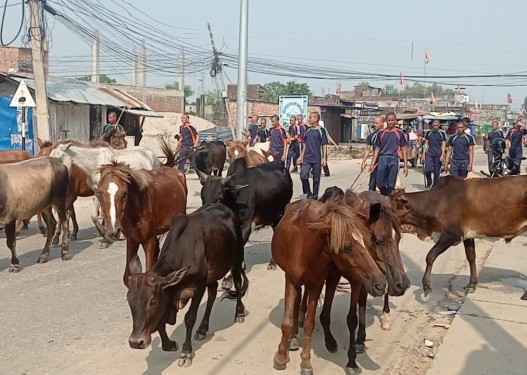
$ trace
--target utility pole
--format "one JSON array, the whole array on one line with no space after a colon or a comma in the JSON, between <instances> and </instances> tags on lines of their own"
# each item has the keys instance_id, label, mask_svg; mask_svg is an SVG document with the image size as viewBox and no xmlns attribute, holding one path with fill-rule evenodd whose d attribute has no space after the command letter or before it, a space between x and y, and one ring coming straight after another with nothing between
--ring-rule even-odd
<instances>
[{"instance_id":1,"label":"utility pole","mask_svg":"<svg viewBox=\"0 0 527 375\"><path fill-rule=\"evenodd\" d=\"M44 52L41 33L42 21L40 17L41 13L40 0L28 0L30 11L30 34L32 53L32 61L35 84L36 108L35 107L36 117L35 138L38 137L41 139L51 139L50 134L49 113L44 62Z\"/></svg>"},{"instance_id":2,"label":"utility pole","mask_svg":"<svg viewBox=\"0 0 527 375\"><path fill-rule=\"evenodd\" d=\"M241 0L240 13L239 45L238 72L237 97L237 115L236 134L237 138L241 140L243 136L242 134L247 118L247 73L248 51L248 0Z\"/></svg>"},{"instance_id":3,"label":"utility pole","mask_svg":"<svg viewBox=\"0 0 527 375\"><path fill-rule=\"evenodd\" d=\"M143 40L139 48L139 53L137 65L138 65L137 74L137 85L141 87L145 87L146 85L146 42Z\"/></svg>"},{"instance_id":4,"label":"utility pole","mask_svg":"<svg viewBox=\"0 0 527 375\"><path fill-rule=\"evenodd\" d=\"M97 36L92 42L92 65L91 82L94 83L99 83L100 81L100 48L99 39Z\"/></svg>"},{"instance_id":5,"label":"utility pole","mask_svg":"<svg viewBox=\"0 0 527 375\"><path fill-rule=\"evenodd\" d=\"M181 113L185 113L186 111L185 106L186 108L185 87L185 56L184 51L182 51L179 58L180 71L180 75L178 81L178 89L182 91L183 97L183 108Z\"/></svg>"}]
</instances>

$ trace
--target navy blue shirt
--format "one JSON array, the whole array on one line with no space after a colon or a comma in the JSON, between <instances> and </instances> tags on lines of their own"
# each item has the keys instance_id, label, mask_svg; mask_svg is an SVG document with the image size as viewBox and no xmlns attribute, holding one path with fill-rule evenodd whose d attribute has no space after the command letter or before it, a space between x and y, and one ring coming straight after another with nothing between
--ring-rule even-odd
<instances>
[{"instance_id":1,"label":"navy blue shirt","mask_svg":"<svg viewBox=\"0 0 527 375\"><path fill-rule=\"evenodd\" d=\"M306 163L320 164L322 159L323 153L323 146L329 143L326 129L321 127L317 128L309 127L306 131L305 135L302 141L304 148L304 154L303 161Z\"/></svg>"},{"instance_id":2,"label":"navy blue shirt","mask_svg":"<svg viewBox=\"0 0 527 375\"><path fill-rule=\"evenodd\" d=\"M269 130L270 136L270 148L273 150L280 150L284 149L284 140L288 137L286 136L286 132L282 127L274 128L274 127Z\"/></svg>"},{"instance_id":3,"label":"navy blue shirt","mask_svg":"<svg viewBox=\"0 0 527 375\"><path fill-rule=\"evenodd\" d=\"M501 130L492 130L488 135L488 137L487 138L490 144L496 139L505 139L504 134Z\"/></svg>"},{"instance_id":4,"label":"navy blue shirt","mask_svg":"<svg viewBox=\"0 0 527 375\"><path fill-rule=\"evenodd\" d=\"M447 145L453 148L451 156L452 159L461 160L469 160L469 152L470 146L474 146L475 142L473 136L465 133L461 135L456 134L451 136L448 141Z\"/></svg>"},{"instance_id":5,"label":"navy blue shirt","mask_svg":"<svg viewBox=\"0 0 527 375\"><path fill-rule=\"evenodd\" d=\"M304 124L298 124L298 125L300 128L300 134L299 132L300 138L301 143L302 141L305 136L305 134L308 128L307 124L303 123Z\"/></svg>"},{"instance_id":6,"label":"navy blue shirt","mask_svg":"<svg viewBox=\"0 0 527 375\"><path fill-rule=\"evenodd\" d=\"M195 144L196 138L198 134L197 130L191 125L190 124L188 125L184 125L180 127L180 134L181 146L186 147L191 147Z\"/></svg>"},{"instance_id":7,"label":"navy blue shirt","mask_svg":"<svg viewBox=\"0 0 527 375\"><path fill-rule=\"evenodd\" d=\"M266 142L270 135L269 134L269 130L266 128L259 128L257 134L259 143L260 142Z\"/></svg>"},{"instance_id":8,"label":"navy blue shirt","mask_svg":"<svg viewBox=\"0 0 527 375\"><path fill-rule=\"evenodd\" d=\"M440 157L442 152L442 142L447 140L447 135L443 130L439 129L437 130L431 130L425 134L425 139L428 143L428 155L433 156Z\"/></svg>"},{"instance_id":9,"label":"navy blue shirt","mask_svg":"<svg viewBox=\"0 0 527 375\"><path fill-rule=\"evenodd\" d=\"M376 141L378 136L379 130L375 130L369 134L368 135L366 139L366 145L374 147L373 148L374 151L376 147Z\"/></svg>"},{"instance_id":10,"label":"navy blue shirt","mask_svg":"<svg viewBox=\"0 0 527 375\"><path fill-rule=\"evenodd\" d=\"M251 124L249 127L249 132L251 141L255 139L257 136L259 128L259 125L257 124Z\"/></svg>"},{"instance_id":11,"label":"navy blue shirt","mask_svg":"<svg viewBox=\"0 0 527 375\"><path fill-rule=\"evenodd\" d=\"M379 132L376 141L376 146L379 147L379 156L398 156L398 151L400 147L405 147L408 143L405 135L399 128L394 128L394 130L390 130L384 129Z\"/></svg>"},{"instance_id":12,"label":"navy blue shirt","mask_svg":"<svg viewBox=\"0 0 527 375\"><path fill-rule=\"evenodd\" d=\"M521 129L519 131L513 128L508 132L507 136L507 140L511 141L510 142L510 147L513 148L521 148L523 142L522 141L523 135L525 134L525 130Z\"/></svg>"},{"instance_id":13,"label":"navy blue shirt","mask_svg":"<svg viewBox=\"0 0 527 375\"><path fill-rule=\"evenodd\" d=\"M116 128L118 132L126 133L122 125L118 124L113 125L109 124L106 124L103 129L102 133L106 133L113 129L114 128Z\"/></svg>"},{"instance_id":14,"label":"navy blue shirt","mask_svg":"<svg viewBox=\"0 0 527 375\"><path fill-rule=\"evenodd\" d=\"M300 128L301 128L299 125L289 126L289 132L290 136L294 137L297 136L301 136L301 132ZM291 144L297 143L299 141L295 138L292 139Z\"/></svg>"}]
</instances>

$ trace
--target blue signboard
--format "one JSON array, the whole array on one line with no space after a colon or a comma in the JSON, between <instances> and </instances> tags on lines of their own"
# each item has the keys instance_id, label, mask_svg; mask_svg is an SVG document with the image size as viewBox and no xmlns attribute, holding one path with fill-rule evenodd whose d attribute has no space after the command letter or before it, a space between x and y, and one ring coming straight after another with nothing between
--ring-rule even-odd
<instances>
[{"instance_id":1,"label":"blue signboard","mask_svg":"<svg viewBox=\"0 0 527 375\"><path fill-rule=\"evenodd\" d=\"M21 149L22 145L21 113L20 109L9 107L12 97L0 96L0 150ZM26 119L27 123L26 132L26 149L29 153L34 154L34 143L33 120L33 112L32 108L26 108Z\"/></svg>"}]
</instances>

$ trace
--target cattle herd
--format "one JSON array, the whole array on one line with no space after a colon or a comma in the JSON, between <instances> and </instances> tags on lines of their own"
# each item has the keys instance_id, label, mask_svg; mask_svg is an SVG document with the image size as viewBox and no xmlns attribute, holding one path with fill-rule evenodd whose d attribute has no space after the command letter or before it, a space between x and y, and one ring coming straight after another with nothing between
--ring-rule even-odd
<instances>
[{"instance_id":1,"label":"cattle herd","mask_svg":"<svg viewBox=\"0 0 527 375\"><path fill-rule=\"evenodd\" d=\"M336 187L328 188L320 200L302 199L292 202L293 181L281 162L273 161L265 143L249 149L245 141L203 142L189 157L201 184L202 207L188 214L186 174L173 168L177 163L177 154L166 140L160 141L166 162L161 163L152 151L143 147L127 148L118 135L103 142L84 144L71 140L52 143L39 141L41 151L38 158L16 156L8 151L0 152L0 196L1 204L0 217L12 255L9 272L21 271L16 252L16 231L18 224L38 214L42 216L47 241L37 262L44 263L48 260L51 243L58 243L60 232L62 260L69 260L69 238L76 239L78 229L73 204L78 196L94 196L93 220L102 238L102 247L109 246L122 235L126 238L126 256L123 280L128 289L127 298L133 316L133 329L129 339L130 348L145 349L151 344L151 334L158 331L164 351L177 351L179 346L166 333L166 324L175 325L178 311L189 305L185 318L186 335L178 365L187 367L193 363L192 334L201 300L207 291L206 311L193 339L202 341L208 332L210 315L220 284L223 298L236 300L234 321L242 324L246 317L242 300L250 285L245 271L244 249L252 230L268 226L274 228L269 269L281 268L285 273L284 314L281 339L273 361L274 369L286 369L290 352L301 348L301 374L313 374L310 355L317 303L325 285L324 305L320 315L327 351L336 352L337 344L331 332L331 305L339 281L343 276L351 286L350 306L347 318L350 338L346 374L360 373L355 356L363 351L366 337L365 310L367 295L384 296L384 318L390 313L388 297L403 295L410 285L398 250L402 232L414 233L421 239L434 238L436 242L427 255L423 286L424 295L429 295L432 266L436 258L451 246L463 242L471 273L467 291L473 292L478 281L475 263L475 237L504 238L508 241L527 230L526 193L527 176L503 177L495 179L467 179L445 176L430 190L411 194L399 189L387 197L371 191L358 193ZM140 244L144 248L146 262L144 270L137 255ZM382 319L382 329L390 329L389 319ZM304 330L303 345L297 338L300 327ZM226 176L222 176L226 158L230 163ZM59 232L57 226L52 209L59 215ZM70 237L68 219L72 217L73 229ZM167 233L161 248L160 236Z\"/></svg>"}]
</instances>

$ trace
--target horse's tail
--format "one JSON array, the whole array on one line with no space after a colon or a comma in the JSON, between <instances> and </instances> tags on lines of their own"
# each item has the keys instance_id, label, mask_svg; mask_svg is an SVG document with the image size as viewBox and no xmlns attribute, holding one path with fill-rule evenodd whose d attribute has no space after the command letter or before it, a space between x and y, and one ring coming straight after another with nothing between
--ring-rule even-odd
<instances>
[{"instance_id":1,"label":"horse's tail","mask_svg":"<svg viewBox=\"0 0 527 375\"><path fill-rule=\"evenodd\" d=\"M177 163L177 159L178 151L173 151L169 142L168 138L164 137L159 140L159 141L162 152L164 155L166 159L165 163L163 163L163 166L174 167Z\"/></svg>"}]
</instances>

